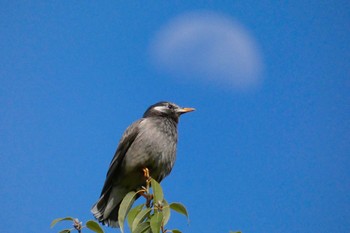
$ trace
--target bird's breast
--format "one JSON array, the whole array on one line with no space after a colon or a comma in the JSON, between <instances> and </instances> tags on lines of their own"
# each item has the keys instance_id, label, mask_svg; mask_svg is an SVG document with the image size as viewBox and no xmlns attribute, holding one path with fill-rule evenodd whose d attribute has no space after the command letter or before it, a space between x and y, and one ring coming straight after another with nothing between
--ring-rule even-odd
<instances>
[{"instance_id":1,"label":"bird's breast","mask_svg":"<svg viewBox=\"0 0 350 233\"><path fill-rule=\"evenodd\" d=\"M125 159L125 168L127 173L131 172L135 172L135 169L141 170L146 167L150 170L152 177L160 181L169 174L174 164L176 157L177 131L176 124L174 125L171 121L153 120L145 119L140 125L140 130L138 135L126 154Z\"/></svg>"}]
</instances>

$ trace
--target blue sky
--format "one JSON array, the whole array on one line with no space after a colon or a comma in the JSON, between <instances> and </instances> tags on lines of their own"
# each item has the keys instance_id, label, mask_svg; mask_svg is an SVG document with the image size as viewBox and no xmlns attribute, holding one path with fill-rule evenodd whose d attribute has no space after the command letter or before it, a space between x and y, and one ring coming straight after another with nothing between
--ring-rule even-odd
<instances>
[{"instance_id":1,"label":"blue sky","mask_svg":"<svg viewBox=\"0 0 350 233\"><path fill-rule=\"evenodd\" d=\"M173 213L169 227L179 228L186 232L227 232L238 229L244 232L330 232L345 233L350 232L350 51L350 3L346 1L321 2L296 0L290 3L266 1L156 1L151 3L119 1L88 2L0 1L0 154L1 232L58 232L65 224L50 231L49 224L53 218L68 216L78 217L83 221L91 219L90 208L99 196L107 170L121 135L126 127L141 116L148 106L160 100L169 100L186 107L195 107L197 111L183 116L179 125L178 158L172 173L162 184L168 201L180 201L186 205L190 214L190 226L182 216ZM181 36L186 28L188 37Z\"/></svg>"}]
</instances>

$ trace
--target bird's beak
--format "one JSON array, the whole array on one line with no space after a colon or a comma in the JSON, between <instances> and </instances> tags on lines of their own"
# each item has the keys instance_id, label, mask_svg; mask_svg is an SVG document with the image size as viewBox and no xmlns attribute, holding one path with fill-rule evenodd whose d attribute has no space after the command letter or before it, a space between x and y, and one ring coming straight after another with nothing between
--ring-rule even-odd
<instances>
[{"instance_id":1,"label":"bird's beak","mask_svg":"<svg viewBox=\"0 0 350 233\"><path fill-rule=\"evenodd\" d=\"M178 113L183 114L189 112L195 111L195 108L179 108L177 111Z\"/></svg>"}]
</instances>

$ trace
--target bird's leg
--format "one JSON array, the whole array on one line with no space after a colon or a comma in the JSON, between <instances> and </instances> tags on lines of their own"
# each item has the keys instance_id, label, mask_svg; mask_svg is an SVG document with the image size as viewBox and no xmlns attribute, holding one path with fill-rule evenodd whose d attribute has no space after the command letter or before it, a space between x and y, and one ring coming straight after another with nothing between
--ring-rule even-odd
<instances>
[{"instance_id":1,"label":"bird's leg","mask_svg":"<svg viewBox=\"0 0 350 233\"><path fill-rule=\"evenodd\" d=\"M143 168L144 177L147 179L149 179L150 178L149 173L149 169L147 168Z\"/></svg>"},{"instance_id":2,"label":"bird's leg","mask_svg":"<svg viewBox=\"0 0 350 233\"><path fill-rule=\"evenodd\" d=\"M147 168L143 168L144 177L146 178L146 189L145 187L146 192L142 193L141 195L146 198L146 206L149 207L150 207L151 201L153 199L153 195L149 193L149 189L151 181L151 178L149 173L149 169Z\"/></svg>"},{"instance_id":3,"label":"bird's leg","mask_svg":"<svg viewBox=\"0 0 350 233\"><path fill-rule=\"evenodd\" d=\"M149 185L151 181L150 172L149 174L149 169L147 168L143 168L144 178L145 176L146 181L146 185L147 191L149 189Z\"/></svg>"}]
</instances>

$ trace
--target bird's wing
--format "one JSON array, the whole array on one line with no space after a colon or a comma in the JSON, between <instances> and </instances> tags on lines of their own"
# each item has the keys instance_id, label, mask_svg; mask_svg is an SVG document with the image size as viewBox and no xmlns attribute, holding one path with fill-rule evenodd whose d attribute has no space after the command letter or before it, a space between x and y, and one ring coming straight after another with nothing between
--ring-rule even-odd
<instances>
[{"instance_id":1,"label":"bird's wing","mask_svg":"<svg viewBox=\"0 0 350 233\"><path fill-rule=\"evenodd\" d=\"M138 129L139 123L144 119L141 119L135 122L126 129L121 139L120 139L118 147L112 160L110 164L109 169L107 173L106 180L104 186L102 190L101 195L107 191L108 191L112 184L112 179L115 179L116 175L119 171L119 167L132 143L133 143L139 132L139 127Z\"/></svg>"}]
</instances>

